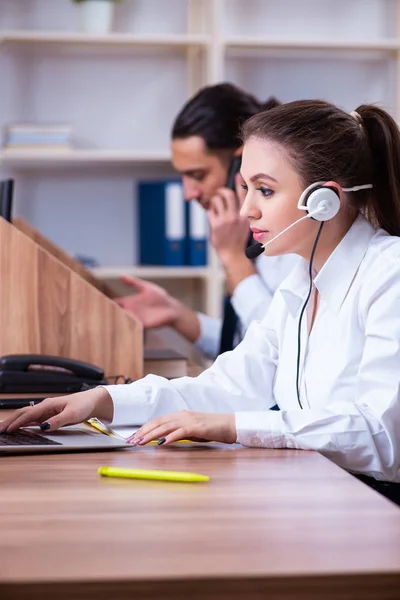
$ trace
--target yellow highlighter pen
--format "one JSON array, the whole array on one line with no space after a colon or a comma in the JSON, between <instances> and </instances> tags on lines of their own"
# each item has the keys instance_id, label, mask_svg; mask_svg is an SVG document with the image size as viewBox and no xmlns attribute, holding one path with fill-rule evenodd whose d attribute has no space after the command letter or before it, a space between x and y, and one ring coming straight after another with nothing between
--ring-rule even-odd
<instances>
[{"instance_id":1,"label":"yellow highlighter pen","mask_svg":"<svg viewBox=\"0 0 400 600\"><path fill-rule=\"evenodd\" d=\"M177 440L171 443L174 444L192 444L196 443L190 440L186 440L185 439L181 440ZM158 444L158 440L152 440L146 444Z\"/></svg>"},{"instance_id":2,"label":"yellow highlighter pen","mask_svg":"<svg viewBox=\"0 0 400 600\"><path fill-rule=\"evenodd\" d=\"M205 482L210 480L209 476L194 473L169 471L136 469L103 466L98 469L98 474L107 477L114 477L136 479L184 482Z\"/></svg>"},{"instance_id":3,"label":"yellow highlighter pen","mask_svg":"<svg viewBox=\"0 0 400 600\"><path fill-rule=\"evenodd\" d=\"M110 429L95 417L94 418L90 418L87 422L89 424L94 428L104 434L114 438L123 439L125 439L111 431Z\"/></svg>"},{"instance_id":4,"label":"yellow highlighter pen","mask_svg":"<svg viewBox=\"0 0 400 600\"><path fill-rule=\"evenodd\" d=\"M94 417L87 420L87 423L102 433L109 436L126 441L125 438L119 435L114 431L95 417ZM179 440L172 443L177 444L192 444L195 442L188 440ZM147 443L157 445L159 441L153 440Z\"/></svg>"}]
</instances>

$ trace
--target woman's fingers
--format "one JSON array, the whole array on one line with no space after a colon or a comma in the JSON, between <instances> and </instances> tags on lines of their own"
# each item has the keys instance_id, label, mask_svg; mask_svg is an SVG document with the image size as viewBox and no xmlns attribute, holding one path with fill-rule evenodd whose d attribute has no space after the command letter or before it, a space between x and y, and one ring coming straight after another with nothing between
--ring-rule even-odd
<instances>
[{"instance_id":1,"label":"woman's fingers","mask_svg":"<svg viewBox=\"0 0 400 600\"><path fill-rule=\"evenodd\" d=\"M168 421L163 423L156 423L155 420L151 421L144 426L133 435L128 441L129 442L134 444L143 445L153 440L162 438L166 435L176 427L176 423L174 420L168 419Z\"/></svg>"},{"instance_id":2,"label":"woman's fingers","mask_svg":"<svg viewBox=\"0 0 400 600\"><path fill-rule=\"evenodd\" d=\"M160 439L170 435L174 431L180 430L185 431L189 436L189 426L192 413L184 410L177 413L152 419L141 427L136 433L127 440L130 443L140 445L144 445L149 442L156 439Z\"/></svg>"},{"instance_id":3,"label":"woman's fingers","mask_svg":"<svg viewBox=\"0 0 400 600\"><path fill-rule=\"evenodd\" d=\"M11 432L15 431L19 428L28 426L33 423L40 424L46 422L50 423L50 427L47 427L48 430L55 429L64 425L70 420L73 412L72 408L66 408L66 401L64 397L47 399L33 406L23 408L16 411L0 424L0 432Z\"/></svg>"},{"instance_id":4,"label":"woman's fingers","mask_svg":"<svg viewBox=\"0 0 400 600\"><path fill-rule=\"evenodd\" d=\"M43 430L48 432L53 431L65 426L75 424L81 420L76 415L75 411L70 407L68 406L58 414L54 416L43 421L40 426Z\"/></svg>"},{"instance_id":5,"label":"woman's fingers","mask_svg":"<svg viewBox=\"0 0 400 600\"><path fill-rule=\"evenodd\" d=\"M163 446L165 444L166 445L183 439L187 439L188 436L186 432L188 430L182 427L179 427L166 436L164 436L165 440L165 442L163 442Z\"/></svg>"},{"instance_id":6,"label":"woman's fingers","mask_svg":"<svg viewBox=\"0 0 400 600\"><path fill-rule=\"evenodd\" d=\"M152 429L149 433L140 435L137 437L132 436L128 441L134 445L142 446L154 440L164 440L166 441L161 443L171 443L178 440L187 438L187 433L188 429L183 427L181 423L174 421Z\"/></svg>"},{"instance_id":7,"label":"woman's fingers","mask_svg":"<svg viewBox=\"0 0 400 600\"><path fill-rule=\"evenodd\" d=\"M10 433L10 432L9 428L5 425L4 426L4 421L2 422L0 422L0 435L3 433ZM41 423L37 421L31 421L29 422L24 424L24 427L29 427L40 426ZM10 431L13 432L13 430Z\"/></svg>"},{"instance_id":8,"label":"woman's fingers","mask_svg":"<svg viewBox=\"0 0 400 600\"><path fill-rule=\"evenodd\" d=\"M16 410L6 419L0 424L0 432L4 432L6 429L9 433L16 430L20 427L25 426L32 422L37 422L41 423L44 419L53 415L52 408L47 404L45 399L44 401L31 407L31 406Z\"/></svg>"},{"instance_id":9,"label":"woman's fingers","mask_svg":"<svg viewBox=\"0 0 400 600\"><path fill-rule=\"evenodd\" d=\"M160 426L164 425L171 421L174 415L165 415L165 416L153 418L139 428L128 440L132 440L140 438L145 436L156 428Z\"/></svg>"}]
</instances>

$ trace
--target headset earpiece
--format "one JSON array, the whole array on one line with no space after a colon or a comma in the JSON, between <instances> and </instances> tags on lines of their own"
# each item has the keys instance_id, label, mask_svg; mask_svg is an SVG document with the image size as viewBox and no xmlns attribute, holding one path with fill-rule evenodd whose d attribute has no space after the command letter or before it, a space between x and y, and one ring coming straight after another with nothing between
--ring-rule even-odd
<instances>
[{"instance_id":1,"label":"headset earpiece","mask_svg":"<svg viewBox=\"0 0 400 600\"><path fill-rule=\"evenodd\" d=\"M340 199L339 194L336 188L328 186L318 186L311 189L308 195L304 197L303 201L307 211L310 215L310 217L318 221L326 221L332 219L339 212L340 206Z\"/></svg>"}]
</instances>

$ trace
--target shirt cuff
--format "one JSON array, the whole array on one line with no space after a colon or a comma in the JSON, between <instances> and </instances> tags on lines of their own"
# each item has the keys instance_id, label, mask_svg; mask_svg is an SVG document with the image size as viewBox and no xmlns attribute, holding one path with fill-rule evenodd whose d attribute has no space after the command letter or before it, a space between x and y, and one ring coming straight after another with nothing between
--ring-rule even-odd
<instances>
[{"instance_id":1,"label":"shirt cuff","mask_svg":"<svg viewBox=\"0 0 400 600\"><path fill-rule=\"evenodd\" d=\"M244 446L252 447L279 448L295 447L292 440L289 444L283 429L282 415L281 411L274 411L269 411L256 412L248 411L235 413L237 436L237 442Z\"/></svg>"},{"instance_id":2,"label":"shirt cuff","mask_svg":"<svg viewBox=\"0 0 400 600\"><path fill-rule=\"evenodd\" d=\"M220 319L210 317L202 313L197 313L200 324L200 335L195 343L195 347L197 348L207 356L214 359L218 354L222 323Z\"/></svg>"},{"instance_id":3,"label":"shirt cuff","mask_svg":"<svg viewBox=\"0 0 400 600\"><path fill-rule=\"evenodd\" d=\"M238 315L244 328L247 329L253 320L262 320L268 309L273 295L259 274L253 274L244 279L237 285L231 298L231 302L235 311Z\"/></svg>"},{"instance_id":4,"label":"shirt cuff","mask_svg":"<svg viewBox=\"0 0 400 600\"><path fill-rule=\"evenodd\" d=\"M146 410L147 406L146 400L149 396L151 392L150 385L143 379L131 384L125 385L115 385L103 386L110 395L113 403L113 418L110 424L115 425L138 426L146 422L147 418Z\"/></svg>"}]
</instances>

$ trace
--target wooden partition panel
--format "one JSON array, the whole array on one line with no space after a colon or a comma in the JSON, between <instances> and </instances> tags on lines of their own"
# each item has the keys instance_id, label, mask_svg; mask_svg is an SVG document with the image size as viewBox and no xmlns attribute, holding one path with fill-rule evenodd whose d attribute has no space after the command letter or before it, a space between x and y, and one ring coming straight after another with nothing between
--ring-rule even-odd
<instances>
[{"instance_id":1,"label":"wooden partition panel","mask_svg":"<svg viewBox=\"0 0 400 600\"><path fill-rule=\"evenodd\" d=\"M117 295L111 286L106 283L99 280L86 268L77 260L72 257L33 227L28 222L21 218L14 218L12 222L15 227L24 233L53 256L79 275L97 289L107 296L113 298Z\"/></svg>"},{"instance_id":2,"label":"wooden partition panel","mask_svg":"<svg viewBox=\"0 0 400 600\"><path fill-rule=\"evenodd\" d=\"M34 235L28 235L12 224L0 218L0 275L1 279L0 294L0 355L18 353L52 354L86 361L102 368L107 376L120 374L137 379L143 375L143 334L141 325L84 277L62 259L56 258L55 252L49 251L42 241L46 239L38 237L39 242L34 241Z\"/></svg>"}]
</instances>

